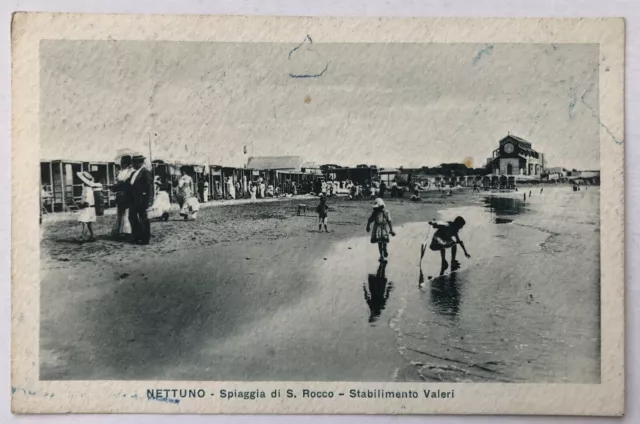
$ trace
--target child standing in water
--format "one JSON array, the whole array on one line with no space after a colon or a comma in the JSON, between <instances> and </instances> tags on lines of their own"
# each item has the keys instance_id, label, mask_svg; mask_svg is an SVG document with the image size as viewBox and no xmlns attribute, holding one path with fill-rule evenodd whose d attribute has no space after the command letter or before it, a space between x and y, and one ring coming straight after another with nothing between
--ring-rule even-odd
<instances>
[{"instance_id":1,"label":"child standing in water","mask_svg":"<svg viewBox=\"0 0 640 424\"><path fill-rule=\"evenodd\" d=\"M389 235L396 236L393 231L392 224L389 212L385 208L385 204L381 198L376 198L373 207L373 212L369 218L366 229L367 233L371 231L371 225L373 222L373 230L371 234L371 243L377 243L378 245L380 256L380 262L386 262L388 255L387 244L390 242Z\"/></svg>"},{"instance_id":2,"label":"child standing in water","mask_svg":"<svg viewBox=\"0 0 640 424\"><path fill-rule=\"evenodd\" d=\"M328 233L327 223L328 219L328 211L329 209L326 203L326 197L321 194L320 201L316 209L319 217L319 227L318 231L320 232L322 231L322 227L324 224L325 231Z\"/></svg>"},{"instance_id":3,"label":"child standing in water","mask_svg":"<svg viewBox=\"0 0 640 424\"><path fill-rule=\"evenodd\" d=\"M459 262L456 260L457 244L460 244L467 258L471 258L459 236L459 232L464 226L466 222L462 217L458 216L451 222L430 221L429 224L436 229L429 248L433 251L440 251L441 255L441 268L440 275L444 274L448 266L446 259L446 249L451 248L451 271L457 270L460 266Z\"/></svg>"}]
</instances>

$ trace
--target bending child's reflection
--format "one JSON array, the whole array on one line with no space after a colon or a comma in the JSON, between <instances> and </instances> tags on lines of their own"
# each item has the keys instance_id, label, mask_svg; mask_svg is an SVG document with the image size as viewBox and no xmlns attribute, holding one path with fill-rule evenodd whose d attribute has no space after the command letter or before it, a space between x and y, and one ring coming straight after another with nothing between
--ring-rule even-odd
<instances>
[{"instance_id":1,"label":"bending child's reflection","mask_svg":"<svg viewBox=\"0 0 640 424\"><path fill-rule=\"evenodd\" d=\"M385 307L389 295L393 288L393 284L387 280L385 275L386 267L386 263L382 262L379 266L376 275L369 274L368 279L368 285L363 285L365 301L366 301L370 309L369 323L376 323Z\"/></svg>"},{"instance_id":2,"label":"bending child's reflection","mask_svg":"<svg viewBox=\"0 0 640 424\"><path fill-rule=\"evenodd\" d=\"M460 310L460 288L458 280L457 273L452 273L448 275L435 278L430 281L431 288L430 293L430 299L436 312L446 317L453 319L458 317ZM424 277L421 270L419 283L424 284Z\"/></svg>"}]
</instances>

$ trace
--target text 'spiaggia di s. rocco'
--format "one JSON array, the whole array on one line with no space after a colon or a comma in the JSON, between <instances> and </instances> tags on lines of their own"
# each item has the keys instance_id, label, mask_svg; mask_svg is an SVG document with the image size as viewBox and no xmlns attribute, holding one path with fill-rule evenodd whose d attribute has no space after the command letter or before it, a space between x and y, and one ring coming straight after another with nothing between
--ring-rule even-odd
<instances>
[{"instance_id":1,"label":"text 'spiaggia di s. rocco'","mask_svg":"<svg viewBox=\"0 0 640 424\"><path fill-rule=\"evenodd\" d=\"M12 285L12 408L15 413L297 413L620 415L624 413L624 22L620 19L397 19L17 13L12 18L13 183Z\"/></svg>"}]
</instances>

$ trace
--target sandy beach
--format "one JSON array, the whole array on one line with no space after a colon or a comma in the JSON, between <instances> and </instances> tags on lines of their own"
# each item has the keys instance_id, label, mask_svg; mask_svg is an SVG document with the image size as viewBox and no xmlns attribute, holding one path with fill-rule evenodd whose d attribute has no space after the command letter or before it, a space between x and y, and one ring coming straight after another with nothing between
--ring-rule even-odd
<instances>
[{"instance_id":1,"label":"sandy beach","mask_svg":"<svg viewBox=\"0 0 640 424\"><path fill-rule=\"evenodd\" d=\"M152 223L153 240L150 246L139 246L111 240L107 235L115 217L101 217L97 226L98 242L81 245L75 241L80 226L74 221L43 224L41 303L41 379L93 379L395 381L599 382L599 189L575 193L568 187L549 187L542 193L499 196L460 191L449 197L429 192L420 203L387 198L397 235L390 243L388 264L381 279L376 246L370 243L365 228L372 201L329 200L329 233L317 232L316 200L306 199L307 216L297 216L298 198L275 202L203 208L196 222L185 222L175 213L168 222ZM461 214L468 221L461 234L473 258L465 259L460 251L461 271L444 278L435 278L439 269L439 254L429 251L419 267L420 244L429 233L427 221L435 218L451 220Z\"/></svg>"},{"instance_id":2,"label":"sandy beach","mask_svg":"<svg viewBox=\"0 0 640 424\"><path fill-rule=\"evenodd\" d=\"M175 212L168 222L153 222L151 246L138 246L112 240L108 235L115 216L100 217L96 226L97 242L80 244L76 241L80 228L76 221L53 222L42 225L41 354L41 379L136 379L337 380L390 381L405 364L395 345L395 335L388 325L398 294L392 291L379 321L372 326L363 288L369 274L377 273L377 247L371 244L364 227L371 210L371 201L329 200L329 234L317 232L316 199L291 199L275 202L203 208L196 222L185 222ZM470 202L469 192L448 197L428 192L421 203L387 198L387 204L399 235L408 222L423 222L436 217L438 210ZM407 255L400 236L390 244L390 264L396 255ZM306 216L297 216L297 204L308 204ZM420 248L410 248L416 259Z\"/></svg>"}]
</instances>

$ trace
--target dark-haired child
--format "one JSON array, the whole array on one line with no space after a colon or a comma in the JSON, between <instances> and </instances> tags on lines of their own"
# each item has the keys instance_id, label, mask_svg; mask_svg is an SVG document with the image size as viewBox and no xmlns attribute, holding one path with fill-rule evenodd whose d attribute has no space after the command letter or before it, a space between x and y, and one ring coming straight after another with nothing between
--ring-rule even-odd
<instances>
[{"instance_id":1,"label":"dark-haired child","mask_svg":"<svg viewBox=\"0 0 640 424\"><path fill-rule=\"evenodd\" d=\"M458 216L452 221L445 222L441 221L430 221L429 224L436 229L429 248L433 251L440 251L441 255L441 268L440 275L444 274L448 267L446 259L446 249L451 248L451 271L457 270L460 266L459 262L456 260L457 246L459 244L464 252L466 257L471 258L458 234L464 226L466 222L462 217Z\"/></svg>"}]
</instances>

